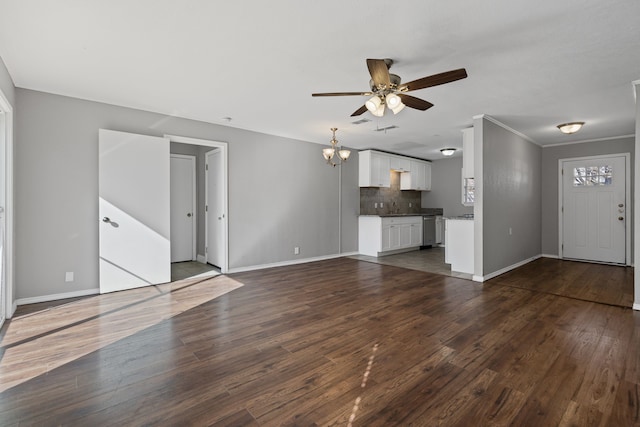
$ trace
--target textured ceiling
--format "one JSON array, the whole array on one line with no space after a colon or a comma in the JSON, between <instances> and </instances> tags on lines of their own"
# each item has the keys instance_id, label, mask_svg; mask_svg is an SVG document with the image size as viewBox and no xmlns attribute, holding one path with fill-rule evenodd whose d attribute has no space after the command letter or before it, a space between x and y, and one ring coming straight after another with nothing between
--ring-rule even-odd
<instances>
[{"instance_id":1,"label":"textured ceiling","mask_svg":"<svg viewBox=\"0 0 640 427\"><path fill-rule=\"evenodd\" d=\"M288 0L221 2L200 0L73 1L67 0L0 0L0 53L17 87L54 93L179 116L318 143L327 143L331 136L330 127L338 127L338 141L353 148L375 148L430 159L440 158L439 149L445 146L462 147L461 129L471 126L473 116L486 113L541 145L631 135L635 129L635 103L631 82L640 79L640 1L563 0L517 1L348 1L326 0L319 2ZM408 109L376 119L368 112L360 117L371 121L356 125L350 114L364 103L365 97L311 98L312 92L361 91L369 90L366 58L393 58L392 71L406 81L457 68L467 68L468 79L411 93L436 105L425 112ZM582 131L569 137L559 133L556 124L578 120L587 122ZM399 128L374 133L375 129L393 125Z\"/></svg>"}]
</instances>

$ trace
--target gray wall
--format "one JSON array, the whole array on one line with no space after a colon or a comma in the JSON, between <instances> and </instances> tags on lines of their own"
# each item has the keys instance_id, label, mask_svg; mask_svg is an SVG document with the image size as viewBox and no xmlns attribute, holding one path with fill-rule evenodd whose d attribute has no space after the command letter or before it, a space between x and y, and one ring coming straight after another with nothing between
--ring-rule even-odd
<instances>
[{"instance_id":1,"label":"gray wall","mask_svg":"<svg viewBox=\"0 0 640 427\"><path fill-rule=\"evenodd\" d=\"M98 165L97 144L99 128L157 136L167 134L229 142L229 265L230 269L336 254L341 243L343 252L357 249L357 213L359 205L356 156L343 171L342 226L338 223L340 171L324 164L320 145L212 124L17 88L16 194L16 268L17 298L28 298L98 288ZM75 271L75 282L64 283L65 271ZM293 255L293 246L301 247L300 255ZM337 239L342 229L342 243Z\"/></svg>"},{"instance_id":2,"label":"gray wall","mask_svg":"<svg viewBox=\"0 0 640 427\"><path fill-rule=\"evenodd\" d=\"M424 208L443 208L443 215L449 217L460 216L473 213L473 206L467 207L461 204L462 193L462 178L461 174L462 164L462 157L454 157L433 161L431 165L432 177L432 184L431 191L422 192L421 206Z\"/></svg>"},{"instance_id":3,"label":"gray wall","mask_svg":"<svg viewBox=\"0 0 640 427\"><path fill-rule=\"evenodd\" d=\"M558 212L559 208L558 201L558 163L559 159L594 156L610 154L631 153L631 201L628 202L633 206L635 137L618 139L558 146L548 146L542 149L542 254L559 256L558 246L559 236Z\"/></svg>"},{"instance_id":4,"label":"gray wall","mask_svg":"<svg viewBox=\"0 0 640 427\"><path fill-rule=\"evenodd\" d=\"M484 276L527 259L541 254L541 148L489 120L482 118L482 176L483 260L482 265ZM513 230L509 236L509 228Z\"/></svg>"}]
</instances>

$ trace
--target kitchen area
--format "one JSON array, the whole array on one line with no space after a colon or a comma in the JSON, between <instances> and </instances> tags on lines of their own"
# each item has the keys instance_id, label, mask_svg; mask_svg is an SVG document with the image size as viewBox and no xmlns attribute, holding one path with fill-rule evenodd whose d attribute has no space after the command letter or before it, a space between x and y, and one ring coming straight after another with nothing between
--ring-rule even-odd
<instances>
[{"instance_id":1,"label":"kitchen area","mask_svg":"<svg viewBox=\"0 0 640 427\"><path fill-rule=\"evenodd\" d=\"M474 234L473 205L475 188L473 177L473 128L463 130L463 153L430 161L374 150L366 150L359 153L360 214L359 219L359 255L354 257L362 260L469 279L474 275Z\"/></svg>"}]
</instances>

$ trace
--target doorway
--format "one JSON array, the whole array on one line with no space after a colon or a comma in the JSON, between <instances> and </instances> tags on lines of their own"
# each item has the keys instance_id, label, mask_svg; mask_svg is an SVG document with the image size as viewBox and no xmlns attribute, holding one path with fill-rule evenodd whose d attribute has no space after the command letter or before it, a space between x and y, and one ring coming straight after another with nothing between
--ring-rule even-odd
<instances>
[{"instance_id":1,"label":"doorway","mask_svg":"<svg viewBox=\"0 0 640 427\"><path fill-rule=\"evenodd\" d=\"M228 269L228 173L227 143L170 135L164 135L171 140L172 145L188 145L197 153L196 160L196 206L195 215L197 248L195 259L201 263L213 265L219 269L221 273L226 273Z\"/></svg>"},{"instance_id":2,"label":"doorway","mask_svg":"<svg viewBox=\"0 0 640 427\"><path fill-rule=\"evenodd\" d=\"M559 250L560 258L625 265L630 265L630 233L631 209L628 203L630 199L630 188L629 171L630 157L628 153L602 156L564 159L559 160Z\"/></svg>"}]
</instances>

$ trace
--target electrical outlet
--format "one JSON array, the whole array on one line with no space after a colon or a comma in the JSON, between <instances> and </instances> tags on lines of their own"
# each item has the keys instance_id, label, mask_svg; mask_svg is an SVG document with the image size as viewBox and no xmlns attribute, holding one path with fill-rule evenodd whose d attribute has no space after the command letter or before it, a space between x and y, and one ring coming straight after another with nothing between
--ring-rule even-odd
<instances>
[{"instance_id":1,"label":"electrical outlet","mask_svg":"<svg viewBox=\"0 0 640 427\"><path fill-rule=\"evenodd\" d=\"M383 208L384 204L383 202L380 202L380 207Z\"/></svg>"},{"instance_id":2,"label":"electrical outlet","mask_svg":"<svg viewBox=\"0 0 640 427\"><path fill-rule=\"evenodd\" d=\"M376 202L374 202L374 208L378 208L378 203Z\"/></svg>"},{"instance_id":3,"label":"electrical outlet","mask_svg":"<svg viewBox=\"0 0 640 427\"><path fill-rule=\"evenodd\" d=\"M509 230L509 235L512 235L512 229L510 226L509 228L508 232Z\"/></svg>"},{"instance_id":4,"label":"electrical outlet","mask_svg":"<svg viewBox=\"0 0 640 427\"><path fill-rule=\"evenodd\" d=\"M294 247L294 255L298 255L300 252L300 248L298 247Z\"/></svg>"},{"instance_id":5,"label":"electrical outlet","mask_svg":"<svg viewBox=\"0 0 640 427\"><path fill-rule=\"evenodd\" d=\"M73 282L74 280L74 272L66 272L65 275L65 282Z\"/></svg>"},{"instance_id":6,"label":"electrical outlet","mask_svg":"<svg viewBox=\"0 0 640 427\"><path fill-rule=\"evenodd\" d=\"M409 206L410 209L412 207L412 203L410 201Z\"/></svg>"}]
</instances>

